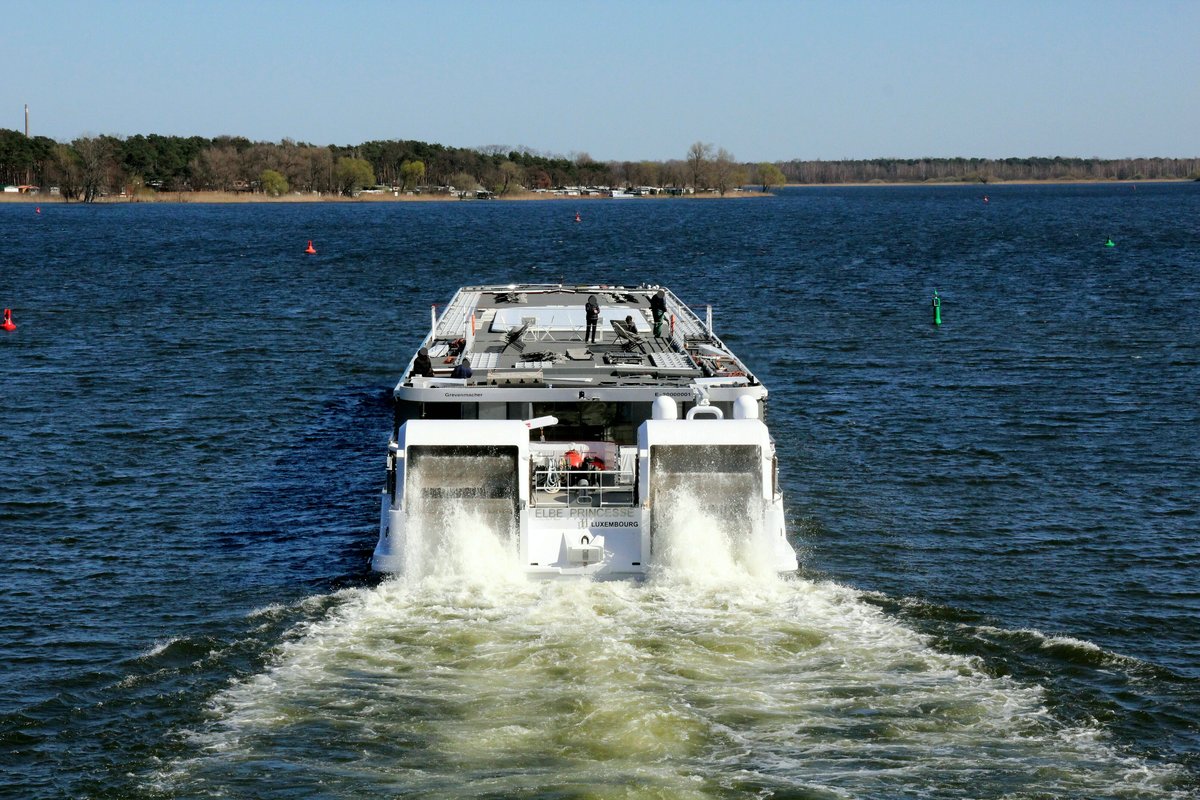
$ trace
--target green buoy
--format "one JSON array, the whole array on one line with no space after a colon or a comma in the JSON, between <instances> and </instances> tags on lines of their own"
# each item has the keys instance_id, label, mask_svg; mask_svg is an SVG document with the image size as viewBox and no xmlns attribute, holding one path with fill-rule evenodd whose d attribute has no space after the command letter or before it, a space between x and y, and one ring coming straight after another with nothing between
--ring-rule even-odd
<instances>
[{"instance_id":1,"label":"green buoy","mask_svg":"<svg viewBox=\"0 0 1200 800\"><path fill-rule=\"evenodd\" d=\"M932 304L934 315L934 324L940 326L941 322L940 311L941 300L935 288Z\"/></svg>"},{"instance_id":2,"label":"green buoy","mask_svg":"<svg viewBox=\"0 0 1200 800\"><path fill-rule=\"evenodd\" d=\"M1115 243L1110 236L1106 241L1105 244L1106 247L1115 247Z\"/></svg>"}]
</instances>

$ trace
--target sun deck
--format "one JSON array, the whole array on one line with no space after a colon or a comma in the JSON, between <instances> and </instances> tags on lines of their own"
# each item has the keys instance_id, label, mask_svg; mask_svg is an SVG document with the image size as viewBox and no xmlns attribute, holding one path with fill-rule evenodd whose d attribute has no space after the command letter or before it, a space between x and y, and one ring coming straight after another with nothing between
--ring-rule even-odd
<instances>
[{"instance_id":1,"label":"sun deck","mask_svg":"<svg viewBox=\"0 0 1200 800\"><path fill-rule=\"evenodd\" d=\"M586 387L687 386L706 379L723 378L722 383L755 384L753 376L696 315L671 294L667 292L667 314L661 337L654 337L650 299L660 287L533 286L468 287L459 291L436 323L424 343L434 364L434 378L411 377L411 364L397 388L431 389L441 387ZM594 294L600 303L601 315L595 343L585 342L585 302ZM469 358L473 374L469 380L449 379L452 369L463 358Z\"/></svg>"}]
</instances>

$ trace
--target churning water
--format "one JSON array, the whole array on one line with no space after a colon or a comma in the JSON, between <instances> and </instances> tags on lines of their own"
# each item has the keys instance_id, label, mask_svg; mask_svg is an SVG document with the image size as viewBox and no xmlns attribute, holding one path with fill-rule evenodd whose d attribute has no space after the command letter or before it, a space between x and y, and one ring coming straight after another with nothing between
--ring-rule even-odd
<instances>
[{"instance_id":1,"label":"churning water","mask_svg":"<svg viewBox=\"0 0 1200 800\"><path fill-rule=\"evenodd\" d=\"M492 570L512 569L517 560L517 533L514 513L517 501L515 456L491 455L438 455L439 449L411 448L407 467L408 527L404 533L404 573L411 577L448 574L480 574Z\"/></svg>"},{"instance_id":2,"label":"churning water","mask_svg":"<svg viewBox=\"0 0 1200 800\"><path fill-rule=\"evenodd\" d=\"M745 475L730 473L694 476L690 483L685 476L671 475L672 487L655 491L653 556L657 576L667 580L728 582L748 578L772 579L775 574L768 532L763 529L764 505L754 492L758 489L757 482L747 480ZM655 475L651 480L662 481L663 475Z\"/></svg>"},{"instance_id":3,"label":"churning water","mask_svg":"<svg viewBox=\"0 0 1200 800\"><path fill-rule=\"evenodd\" d=\"M694 798L754 795L801 797L977 796L982 783L1011 796L1166 796L1179 770L1145 763L1114 751L1096 725L1067 726L1048 713L1042 690L988 674L977 660L939 652L924 638L836 583L767 576L743 550L753 537L731 537L698 512L678 515L666 531L667 567L646 583L526 583L512 558L462 558L426 574L342 592L327 615L294 631L266 671L237 682L214 698L207 723L188 735L192 752L153 777L154 790L172 796L226 796L252 792L269 775L270 793L289 797L319 785L325 796L359 797L365 791L429 797L549 796ZM508 538L480 522L455 530L461 553L503 554Z\"/></svg>"},{"instance_id":4,"label":"churning water","mask_svg":"<svg viewBox=\"0 0 1200 800\"><path fill-rule=\"evenodd\" d=\"M1200 552L1196 490L1200 483L1200 186L988 187L989 204L971 187L789 190L764 201L588 203L581 224L563 203L88 207L0 205L0 306L13 308L18 330L0 337L0 787L20 798L363 797L1192 798L1200 785ZM489 521L504 492L466 493L431 525L412 577L380 581L369 574L391 417L387 394L429 323L428 305L474 282L554 281L663 282L694 306L713 302L717 330L767 384L792 538L802 557L800 574L781 578L764 569L736 507L679 496L662 521L664 565L643 583L531 584L509 570L512 542ZM943 297L941 328L931 325L932 289Z\"/></svg>"}]
</instances>

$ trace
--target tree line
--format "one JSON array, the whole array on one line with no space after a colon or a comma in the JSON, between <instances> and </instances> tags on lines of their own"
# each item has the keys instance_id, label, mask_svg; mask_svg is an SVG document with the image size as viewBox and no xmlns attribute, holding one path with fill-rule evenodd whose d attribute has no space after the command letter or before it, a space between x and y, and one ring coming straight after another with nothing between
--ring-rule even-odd
<instances>
[{"instance_id":1,"label":"tree line","mask_svg":"<svg viewBox=\"0 0 1200 800\"><path fill-rule=\"evenodd\" d=\"M565 156L540 153L528 148L493 145L466 149L410 140L369 141L357 145L323 146L286 139L280 142L255 142L243 137L118 136L83 136L66 143L43 137L27 137L17 131L0 129L0 184L56 186L65 199L91 201L103 195L212 190L233 192L351 194L375 185L403 191L451 186L468 191L484 189L498 195L563 186L668 187L725 193L741 185L754 184L767 191L786 182L810 184L864 182L1200 178L1200 159L1114 159L1039 158L983 159L948 158L770 162L757 164L740 162L727 150L699 141L690 146L683 159L662 161L597 161L584 152Z\"/></svg>"},{"instance_id":2,"label":"tree line","mask_svg":"<svg viewBox=\"0 0 1200 800\"><path fill-rule=\"evenodd\" d=\"M888 159L782 162L778 165L790 183L823 184L885 182L889 183L1027 181L1121 180L1200 179L1200 158L1131 158L1119 159L1044 157L995 159L965 158Z\"/></svg>"}]
</instances>

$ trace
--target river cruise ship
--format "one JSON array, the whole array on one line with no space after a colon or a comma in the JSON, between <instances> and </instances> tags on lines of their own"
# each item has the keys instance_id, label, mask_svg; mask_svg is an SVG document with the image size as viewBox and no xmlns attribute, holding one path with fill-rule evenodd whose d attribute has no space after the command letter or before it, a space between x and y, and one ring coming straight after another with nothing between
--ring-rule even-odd
<instances>
[{"instance_id":1,"label":"river cruise ship","mask_svg":"<svg viewBox=\"0 0 1200 800\"><path fill-rule=\"evenodd\" d=\"M498 551L534 577L641 578L669 559L666 530L685 531L671 539L673 547L690 547L686 526L713 526L736 547L747 547L774 572L795 571L797 555L788 541L775 446L764 420L768 390L713 332L710 307L702 318L660 286L492 285L460 288L440 315L434 306L429 332L395 388L395 417L382 496L380 534L371 563L376 572L425 575L446 560L480 556L462 550L478 546L466 533L482 528L503 544ZM711 536L696 538L694 547L711 546Z\"/></svg>"}]
</instances>

